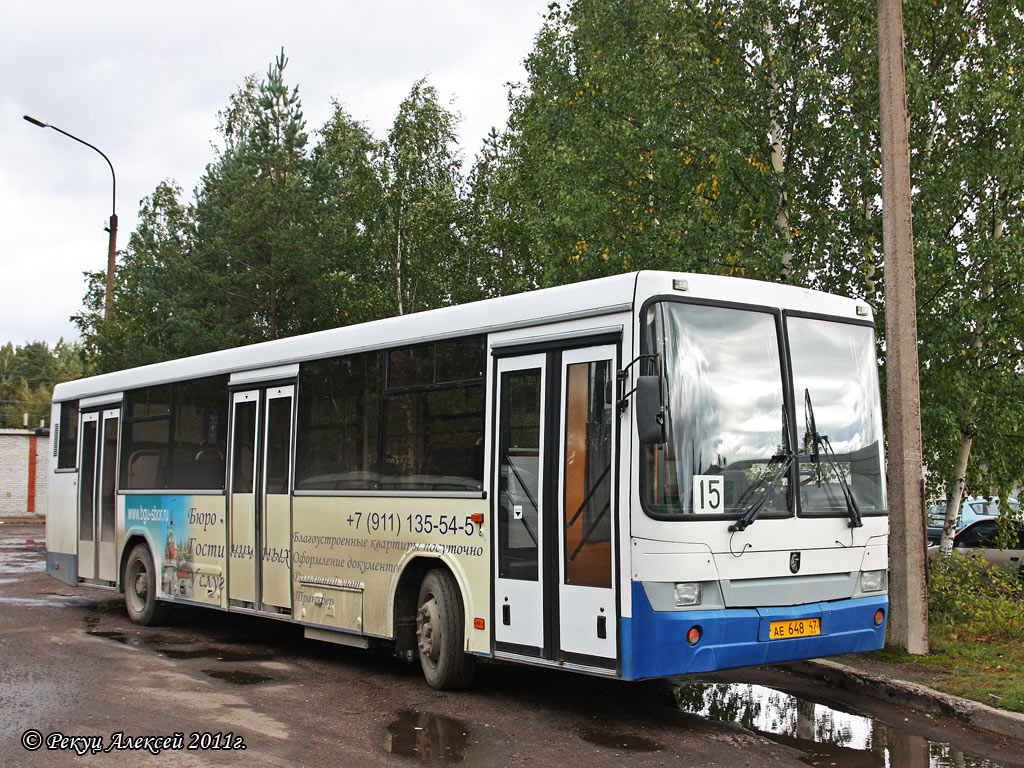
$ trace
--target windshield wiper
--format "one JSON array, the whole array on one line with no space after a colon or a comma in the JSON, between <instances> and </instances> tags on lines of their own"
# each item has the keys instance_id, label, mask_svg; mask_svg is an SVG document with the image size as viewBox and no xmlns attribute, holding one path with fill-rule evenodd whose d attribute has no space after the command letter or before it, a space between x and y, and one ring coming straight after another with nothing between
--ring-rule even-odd
<instances>
[{"instance_id":1,"label":"windshield wiper","mask_svg":"<svg viewBox=\"0 0 1024 768\"><path fill-rule=\"evenodd\" d=\"M737 502L737 506L742 506L752 494L767 481L767 485L761 498L752 504L737 521L730 525L728 529L731 532L743 531L755 521L771 496L773 490L781 478L785 476L793 465L796 457L792 449L787 452L773 455L767 465L769 469L780 461L784 462L783 467L769 478L767 474L745 490ZM788 445L790 441L790 426L788 410L783 404L781 412L784 446Z\"/></svg>"},{"instance_id":2,"label":"windshield wiper","mask_svg":"<svg viewBox=\"0 0 1024 768\"><path fill-rule=\"evenodd\" d=\"M769 479L762 496L756 502L751 505L741 517L729 526L728 531L733 532L743 531L754 522L772 495L772 491L778 483L789 471L793 464L795 455L791 452L785 456L782 467ZM767 480L767 475L748 489L744 496L749 496ZM776 462L780 457L775 455L772 459L772 463Z\"/></svg>"},{"instance_id":3,"label":"windshield wiper","mask_svg":"<svg viewBox=\"0 0 1024 768\"><path fill-rule=\"evenodd\" d=\"M819 435L817 431L809 389L805 388L805 419L807 431L813 442L812 460L818 467L818 475L817 484L821 483L821 456L824 456L837 479L846 502L850 528L862 527L862 516L851 489L840 467L834 451L827 436ZM820 445L823 451L817 450Z\"/></svg>"}]
</instances>

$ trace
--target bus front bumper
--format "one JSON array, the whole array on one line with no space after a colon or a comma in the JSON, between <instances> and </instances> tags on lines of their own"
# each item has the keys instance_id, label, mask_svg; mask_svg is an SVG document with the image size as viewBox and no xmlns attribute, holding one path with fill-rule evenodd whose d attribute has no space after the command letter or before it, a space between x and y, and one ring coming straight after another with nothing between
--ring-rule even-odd
<instances>
[{"instance_id":1,"label":"bus front bumper","mask_svg":"<svg viewBox=\"0 0 1024 768\"><path fill-rule=\"evenodd\" d=\"M783 607L677 611L654 611L640 582L634 582L632 596L633 617L622 618L622 678L632 680L702 672L879 649L884 645L888 607L887 594L875 596ZM820 618L820 633L814 636L768 639L771 622L804 620ZM699 627L701 639L692 646L686 638L692 627ZM885 617L879 626L875 624L875 616L880 609Z\"/></svg>"}]
</instances>

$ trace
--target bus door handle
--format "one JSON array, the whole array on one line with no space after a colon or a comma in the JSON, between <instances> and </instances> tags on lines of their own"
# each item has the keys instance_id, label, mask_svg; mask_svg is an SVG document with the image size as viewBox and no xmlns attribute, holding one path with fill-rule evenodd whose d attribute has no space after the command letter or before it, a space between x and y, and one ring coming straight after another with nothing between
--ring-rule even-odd
<instances>
[{"instance_id":1,"label":"bus door handle","mask_svg":"<svg viewBox=\"0 0 1024 768\"><path fill-rule=\"evenodd\" d=\"M511 622L510 613L510 605L506 603L502 607L502 618L504 626L510 626Z\"/></svg>"},{"instance_id":2,"label":"bus door handle","mask_svg":"<svg viewBox=\"0 0 1024 768\"><path fill-rule=\"evenodd\" d=\"M597 637L600 639L607 639L607 624L605 615L599 615L597 618Z\"/></svg>"}]
</instances>

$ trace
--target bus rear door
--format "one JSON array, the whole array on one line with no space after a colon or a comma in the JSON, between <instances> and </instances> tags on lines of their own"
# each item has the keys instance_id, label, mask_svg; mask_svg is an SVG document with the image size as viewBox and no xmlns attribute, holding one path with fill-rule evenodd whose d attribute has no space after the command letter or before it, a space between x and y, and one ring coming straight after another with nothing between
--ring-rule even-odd
<instances>
[{"instance_id":1,"label":"bus rear door","mask_svg":"<svg viewBox=\"0 0 1024 768\"><path fill-rule=\"evenodd\" d=\"M233 404L229 514L229 553L228 594L230 606L280 614L291 614L291 466L293 447L291 442L294 386L273 386L265 388L233 393Z\"/></svg>"},{"instance_id":2,"label":"bus rear door","mask_svg":"<svg viewBox=\"0 0 1024 768\"><path fill-rule=\"evenodd\" d=\"M116 523L116 487L120 409L106 409L82 414L80 418L80 471L78 489L78 575L80 579L112 584L117 580Z\"/></svg>"}]
</instances>

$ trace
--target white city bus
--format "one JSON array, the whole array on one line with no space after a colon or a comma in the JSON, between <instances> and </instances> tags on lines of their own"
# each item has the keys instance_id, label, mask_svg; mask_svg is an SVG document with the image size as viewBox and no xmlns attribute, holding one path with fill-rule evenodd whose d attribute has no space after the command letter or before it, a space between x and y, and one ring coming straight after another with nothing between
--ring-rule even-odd
<instances>
[{"instance_id":1,"label":"white city bus","mask_svg":"<svg viewBox=\"0 0 1024 768\"><path fill-rule=\"evenodd\" d=\"M479 656L633 680L872 649L883 645L887 607L887 518L880 402L871 312L864 303L800 288L718 276L639 272L368 323L141 367L62 384L55 389L46 570L64 582L122 591L132 622L157 624L171 604L184 603L300 623L309 637L360 647L388 643L400 655L418 654L428 683L440 689L467 685Z\"/></svg>"}]
</instances>

